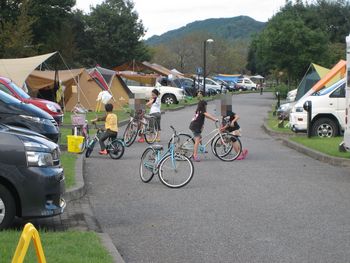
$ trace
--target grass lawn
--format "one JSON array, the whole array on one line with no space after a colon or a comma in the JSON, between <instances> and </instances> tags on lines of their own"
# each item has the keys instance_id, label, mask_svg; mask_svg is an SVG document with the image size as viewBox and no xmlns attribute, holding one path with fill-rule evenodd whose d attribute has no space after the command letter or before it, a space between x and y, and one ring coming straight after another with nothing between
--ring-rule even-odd
<instances>
[{"instance_id":1,"label":"grass lawn","mask_svg":"<svg viewBox=\"0 0 350 263\"><path fill-rule=\"evenodd\" d=\"M273 116L273 112L272 111L268 113L268 119L267 123L268 127L274 131L289 134L295 134L290 130L289 126L286 126L282 128L279 128L278 125L279 119L278 121L277 116ZM287 121L283 122L286 124L289 122Z\"/></svg>"},{"instance_id":2,"label":"grass lawn","mask_svg":"<svg viewBox=\"0 0 350 263\"><path fill-rule=\"evenodd\" d=\"M96 233L90 232L51 232L39 231L40 236L44 252L47 262L64 263L84 263L88 262L99 263L112 263L113 261L111 257L102 245L100 240ZM1 262L11 262L13 256L21 233L13 230L8 231L2 231L0 237L0 254ZM31 242L24 262L37 262L33 242Z\"/></svg>"},{"instance_id":3,"label":"grass lawn","mask_svg":"<svg viewBox=\"0 0 350 263\"><path fill-rule=\"evenodd\" d=\"M64 153L61 154L61 162L64 169L65 176L65 180L66 188L68 189L75 185L75 166L77 158L77 156L76 154L64 152Z\"/></svg>"},{"instance_id":4,"label":"grass lawn","mask_svg":"<svg viewBox=\"0 0 350 263\"><path fill-rule=\"evenodd\" d=\"M311 137L313 138L301 137L292 137L291 140L295 142L299 143L307 147L323 153L331 156L338 157L346 158L350 158L350 153L345 152L339 152L338 147L341 142L342 142L343 138L344 137L325 138Z\"/></svg>"}]
</instances>

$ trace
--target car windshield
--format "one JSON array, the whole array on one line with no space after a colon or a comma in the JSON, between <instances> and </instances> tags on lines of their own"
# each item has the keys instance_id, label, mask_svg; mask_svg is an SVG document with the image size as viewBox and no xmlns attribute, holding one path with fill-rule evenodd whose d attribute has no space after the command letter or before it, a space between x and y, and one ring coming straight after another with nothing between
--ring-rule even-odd
<instances>
[{"instance_id":1,"label":"car windshield","mask_svg":"<svg viewBox=\"0 0 350 263\"><path fill-rule=\"evenodd\" d=\"M341 85L345 83L345 82L343 79L341 80L327 88L323 88L323 89L313 94L315 96L322 96L327 94L331 92L337 88Z\"/></svg>"},{"instance_id":2,"label":"car windshield","mask_svg":"<svg viewBox=\"0 0 350 263\"><path fill-rule=\"evenodd\" d=\"M0 91L0 101L6 104L16 104L20 103L20 101L12 96L2 91Z\"/></svg>"},{"instance_id":3,"label":"car windshield","mask_svg":"<svg viewBox=\"0 0 350 263\"><path fill-rule=\"evenodd\" d=\"M14 91L21 97L25 99L29 99L30 97L30 96L15 84L12 82L9 84Z\"/></svg>"}]
</instances>

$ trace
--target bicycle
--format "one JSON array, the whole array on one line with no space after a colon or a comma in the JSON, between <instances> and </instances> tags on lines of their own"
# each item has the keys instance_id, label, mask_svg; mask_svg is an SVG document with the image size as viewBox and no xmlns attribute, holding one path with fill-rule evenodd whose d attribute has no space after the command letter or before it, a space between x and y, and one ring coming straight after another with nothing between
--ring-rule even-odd
<instances>
[{"instance_id":1,"label":"bicycle","mask_svg":"<svg viewBox=\"0 0 350 263\"><path fill-rule=\"evenodd\" d=\"M134 142L136 139L138 134L143 134L146 142L149 144L153 144L158 136L157 121L155 117L148 115L146 115L144 111L142 111L137 114L134 115L136 116L131 116L130 120L124 132L123 137L125 144L126 147L130 147Z\"/></svg>"},{"instance_id":2,"label":"bicycle","mask_svg":"<svg viewBox=\"0 0 350 263\"><path fill-rule=\"evenodd\" d=\"M233 161L237 159L242 152L242 145L239 137L232 134L226 132L222 132L222 128L215 122L216 128L203 137L201 141L203 142L206 138L209 138L205 144L199 144L198 152L203 154L207 153L207 147L210 143L212 153L218 158L223 161ZM193 156L194 144L194 137L188 134L184 133L180 133L178 136L178 143L176 149L176 151L190 158ZM172 143L172 138L169 142L169 144Z\"/></svg>"},{"instance_id":3,"label":"bicycle","mask_svg":"<svg viewBox=\"0 0 350 263\"><path fill-rule=\"evenodd\" d=\"M123 156L125 149L124 145L123 140L115 137L111 137L107 139L107 142L106 149L109 155L112 159L119 159ZM89 158L93 150L95 145L99 140L101 133L102 135L103 130L96 125L96 123L93 123L95 127L97 130L97 132L94 137L90 140L87 148L85 154L86 158Z\"/></svg>"},{"instance_id":4,"label":"bicycle","mask_svg":"<svg viewBox=\"0 0 350 263\"><path fill-rule=\"evenodd\" d=\"M193 177L194 171L194 167L192 161L188 157L176 152L175 151L175 144L171 143L168 149L163 153L163 145L158 145L150 146L144 151L142 155L139 169L141 180L146 183L150 182L155 174L157 174L161 182L166 186L170 188L178 188L183 187L189 183ZM177 133L173 126L169 126L173 131L172 140L174 143L177 139Z\"/></svg>"}]
</instances>

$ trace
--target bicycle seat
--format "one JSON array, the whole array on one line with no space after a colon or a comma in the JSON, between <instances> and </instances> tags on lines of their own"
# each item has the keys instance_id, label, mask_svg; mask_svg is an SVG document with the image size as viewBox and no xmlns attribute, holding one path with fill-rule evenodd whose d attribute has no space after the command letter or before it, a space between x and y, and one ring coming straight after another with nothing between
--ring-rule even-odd
<instances>
[{"instance_id":1,"label":"bicycle seat","mask_svg":"<svg viewBox=\"0 0 350 263\"><path fill-rule=\"evenodd\" d=\"M163 150L163 146L161 145L154 145L152 146L154 150L158 151L162 151Z\"/></svg>"}]
</instances>

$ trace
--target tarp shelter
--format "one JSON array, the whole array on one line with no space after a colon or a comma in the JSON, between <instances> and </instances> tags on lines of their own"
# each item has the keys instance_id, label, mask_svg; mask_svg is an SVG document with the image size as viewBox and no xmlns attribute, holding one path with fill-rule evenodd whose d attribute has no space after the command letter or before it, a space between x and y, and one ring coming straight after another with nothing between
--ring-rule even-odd
<instances>
[{"instance_id":1,"label":"tarp shelter","mask_svg":"<svg viewBox=\"0 0 350 263\"><path fill-rule=\"evenodd\" d=\"M345 77L346 71L346 61L342 60L340 60L329 72L312 87L302 98L309 96L325 87L329 87L337 82L341 79Z\"/></svg>"},{"instance_id":2,"label":"tarp shelter","mask_svg":"<svg viewBox=\"0 0 350 263\"><path fill-rule=\"evenodd\" d=\"M98 95L103 89L85 69L76 69L72 70L64 70L58 71L58 75L59 79L65 87L64 95L65 109L67 111L71 111L78 103L78 94L80 98L80 104L85 108L92 111L96 109ZM43 88L48 87L53 88L55 77L55 71L35 71L27 78L27 85L33 94ZM111 102L114 104L115 109L119 109L124 105L129 103L129 96L133 96L130 91L120 77L116 76L111 81L110 90L115 100Z\"/></svg>"},{"instance_id":3,"label":"tarp shelter","mask_svg":"<svg viewBox=\"0 0 350 263\"><path fill-rule=\"evenodd\" d=\"M7 59L0 59L0 76L9 78L20 87L22 87L25 81L32 72L39 66L44 62L51 57L57 53L55 52L38 56L25 58Z\"/></svg>"},{"instance_id":4,"label":"tarp shelter","mask_svg":"<svg viewBox=\"0 0 350 263\"><path fill-rule=\"evenodd\" d=\"M295 100L297 101L307 93L313 86L329 72L329 69L323 67L319 65L312 63L311 63L305 74L298 87L296 98Z\"/></svg>"},{"instance_id":5,"label":"tarp shelter","mask_svg":"<svg viewBox=\"0 0 350 263\"><path fill-rule=\"evenodd\" d=\"M129 80L145 85L150 86L155 86L156 82L159 77L159 75L153 74L146 74L129 71L121 71L116 73L118 75L126 80L126 82Z\"/></svg>"}]
</instances>

